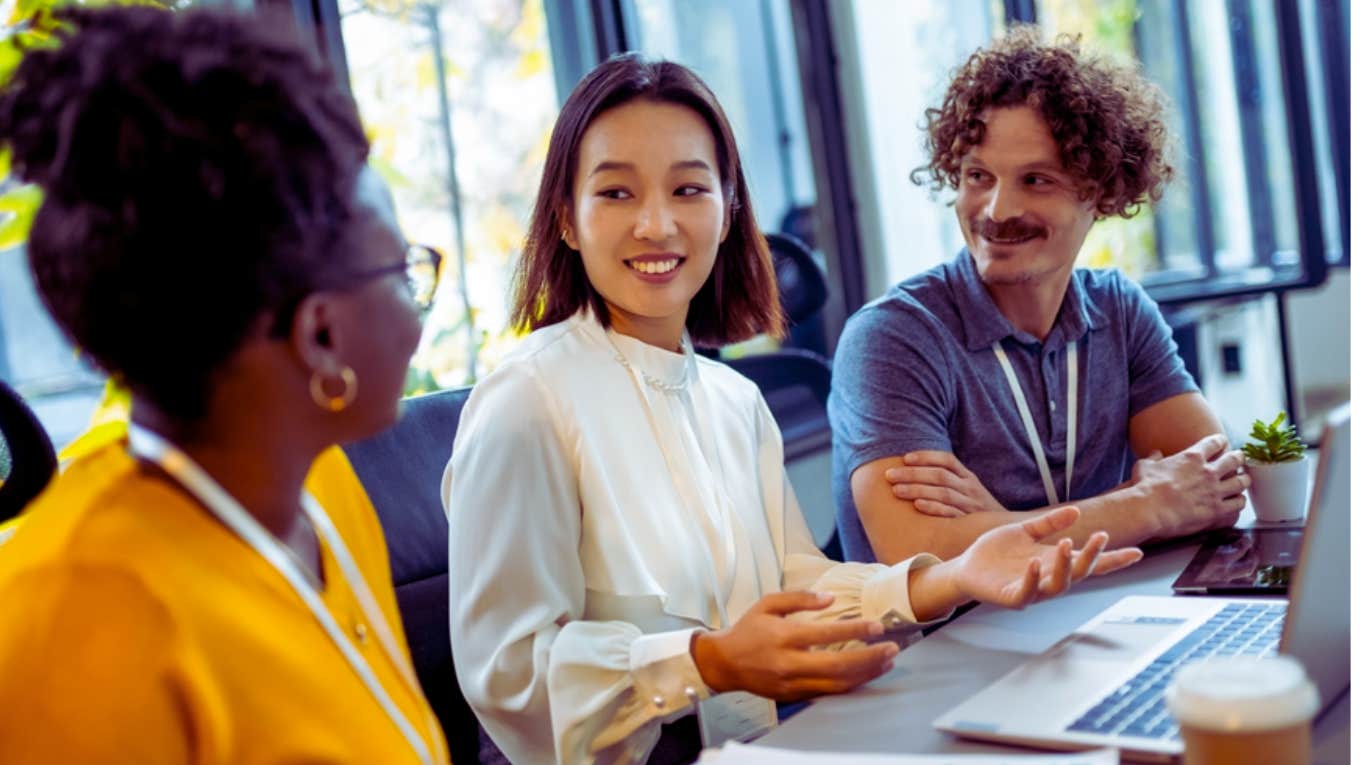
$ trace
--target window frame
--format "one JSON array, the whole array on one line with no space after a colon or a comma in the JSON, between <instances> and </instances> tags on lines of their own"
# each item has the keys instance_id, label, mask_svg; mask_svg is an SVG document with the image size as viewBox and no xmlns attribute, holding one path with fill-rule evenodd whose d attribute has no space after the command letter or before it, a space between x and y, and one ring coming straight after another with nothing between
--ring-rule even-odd
<instances>
[{"instance_id":1,"label":"window frame","mask_svg":"<svg viewBox=\"0 0 1360 765\"><path fill-rule=\"evenodd\" d=\"M1350 27L1344 21L1349 14L1349 0L1316 0L1317 32L1322 72L1322 88L1325 95L1331 166L1336 185L1338 214L1341 231L1341 258L1330 265L1349 268L1350 264L1350 95L1351 91L1350 78L1351 68L1349 38ZM1346 3L1345 13L1341 7L1342 1Z\"/></svg>"},{"instance_id":2,"label":"window frame","mask_svg":"<svg viewBox=\"0 0 1360 765\"><path fill-rule=\"evenodd\" d=\"M1340 0L1319 0L1318 44L1322 45L1331 165L1335 174L1344 250L1341 263L1327 262L1307 86L1302 21L1298 5L1287 0L1273 0L1277 39L1253 43L1278 47L1294 206L1299 235L1299 268L1295 275L1282 275L1272 267L1270 278L1262 278L1262 268L1220 272L1214 261L1212 221L1205 212L1212 203L1202 161L1188 158L1185 165L1197 218L1195 238L1201 265L1199 272L1160 271L1143 280L1145 289L1158 303L1170 306L1313 287L1324 282L1332 265L1349 266L1349 139L1349 89L1347 67L1336 60L1338 50L1349 60L1345 30L1339 29ZM866 302L865 265L853 184L854 170L847 144L846 113L837 79L837 47L828 0L789 0L817 189L817 208L822 222L832 293L823 317L831 350L847 316ZM578 78L611 55L631 49L638 39L636 16L631 0L544 0L559 101L563 102ZM349 83L339 24L338 0L257 0L261 6L290 6L302 26L313 30L318 47ZM1185 0L1172 0L1178 20L1174 43L1186 94L1194 93ZM1002 0L1006 23L1037 23L1039 10L1035 0ZM1187 103L1185 94L1178 97L1187 116L1189 156L1203 156L1198 104ZM1254 213L1269 192L1260 160L1246 157ZM1253 215L1257 226L1273 226L1269 216ZM1270 254L1257 250L1252 260L1258 264ZM1254 240L1270 234L1265 229L1254 232ZM1246 41L1235 39L1235 52ZM1239 92L1250 83L1236 82ZM1230 5L1245 0L1221 0Z\"/></svg>"},{"instance_id":3,"label":"window frame","mask_svg":"<svg viewBox=\"0 0 1360 765\"><path fill-rule=\"evenodd\" d=\"M1274 45L1278 52L1294 205L1292 213L1298 229L1300 262L1297 275L1285 276L1269 264L1275 238L1267 172L1261 151L1244 151L1253 246L1251 268L1222 271L1216 264L1211 196L1203 159L1205 155L1196 77L1193 65L1186 0L1172 0L1174 65L1181 79L1175 100L1185 119L1186 156L1183 163L1195 212L1195 240L1200 268L1194 273L1183 270L1166 270L1147 275L1141 285L1158 304L1170 306L1280 292L1318 286L1326 280L1329 270L1320 208L1316 159L1312 135L1313 118L1309 108L1301 13L1296 3L1279 0L1273 2L1276 32L1275 40L1253 40L1251 23L1230 30L1234 85L1240 103L1243 93L1258 89L1256 55L1262 45ZM1245 145L1254 148L1264 145L1264 124L1259 111L1244 108L1238 112ZM1039 22L1035 0L1004 0L1007 24ZM1221 0L1230 13L1251 14L1253 5L1246 0ZM1337 163L1337 186L1343 202L1348 199L1349 177ZM1337 144L1336 106L1329 103L1334 155ZM1162 244L1163 213L1154 208L1154 221ZM1323 50L1324 69L1334 78L1336 69ZM1339 95L1328 81L1323 89L1335 102ZM1135 41L1141 39L1142 18L1134 23ZM1271 269L1271 278L1261 279L1262 269ZM1348 212L1341 219L1348 232ZM1335 10L1335 0L1322 0ZM1325 34L1326 26L1320 18L1319 29ZM1349 244L1347 240L1345 257L1348 264Z\"/></svg>"}]
</instances>

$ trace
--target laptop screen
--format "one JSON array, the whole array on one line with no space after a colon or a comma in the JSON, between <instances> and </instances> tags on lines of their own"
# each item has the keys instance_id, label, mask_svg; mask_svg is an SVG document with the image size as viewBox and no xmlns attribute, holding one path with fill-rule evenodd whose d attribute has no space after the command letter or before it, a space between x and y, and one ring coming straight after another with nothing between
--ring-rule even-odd
<instances>
[{"instance_id":1,"label":"laptop screen","mask_svg":"<svg viewBox=\"0 0 1360 765\"><path fill-rule=\"evenodd\" d=\"M1350 576L1350 413L1348 403L1331 413L1324 433L1319 463L1300 560L1290 585L1289 602L1280 652L1294 656L1304 663L1310 677L1317 685L1324 705L1338 696L1349 684Z\"/></svg>"}]
</instances>

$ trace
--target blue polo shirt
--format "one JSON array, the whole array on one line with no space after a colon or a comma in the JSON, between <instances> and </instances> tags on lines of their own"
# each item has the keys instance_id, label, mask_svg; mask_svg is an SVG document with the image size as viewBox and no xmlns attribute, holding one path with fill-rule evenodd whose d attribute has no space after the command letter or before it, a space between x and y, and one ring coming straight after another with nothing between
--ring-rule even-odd
<instances>
[{"instance_id":1,"label":"blue polo shirt","mask_svg":"<svg viewBox=\"0 0 1360 765\"><path fill-rule=\"evenodd\" d=\"M998 340L1011 362L1033 418L1060 501L1077 500L1109 491L1127 478L1132 456L1128 440L1128 421L1141 410L1172 396L1198 390L1178 354L1169 328L1154 303L1138 285L1116 270L1075 269L1051 333L1042 341L1014 327L992 302L966 249L954 259L894 286L885 296L861 308L848 321L836 351L828 412L833 431L833 481L839 532L847 560L871 561L874 557L851 497L850 476L856 468L874 460L918 450L951 451L975 474L1003 506L1016 511L1048 505L1040 473L1013 394L991 345ZM1070 498L1065 497L1067 420L1067 344L1074 339L1078 348L1077 436Z\"/></svg>"}]
</instances>

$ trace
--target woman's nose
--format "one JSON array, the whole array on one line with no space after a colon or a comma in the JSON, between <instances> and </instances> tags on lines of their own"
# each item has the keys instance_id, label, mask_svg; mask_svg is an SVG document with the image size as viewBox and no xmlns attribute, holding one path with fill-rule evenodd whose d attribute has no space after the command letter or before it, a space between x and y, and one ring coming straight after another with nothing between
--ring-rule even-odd
<instances>
[{"instance_id":1,"label":"woman's nose","mask_svg":"<svg viewBox=\"0 0 1360 765\"><path fill-rule=\"evenodd\" d=\"M674 235L676 229L673 215L665 203L653 201L642 205L639 210L634 233L636 239L651 241L661 241L669 238Z\"/></svg>"}]
</instances>

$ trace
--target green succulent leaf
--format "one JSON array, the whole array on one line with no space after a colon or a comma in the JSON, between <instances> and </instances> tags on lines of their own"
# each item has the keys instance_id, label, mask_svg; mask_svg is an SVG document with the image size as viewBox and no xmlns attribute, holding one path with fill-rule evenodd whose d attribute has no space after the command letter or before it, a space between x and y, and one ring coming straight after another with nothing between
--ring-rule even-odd
<instances>
[{"instance_id":1,"label":"green succulent leaf","mask_svg":"<svg viewBox=\"0 0 1360 765\"><path fill-rule=\"evenodd\" d=\"M1294 461L1301 458L1304 453L1304 446L1297 436L1296 426L1286 423L1286 414L1281 412L1268 424L1260 420L1254 420L1250 436L1256 443L1247 442L1242 448L1245 455L1250 459L1259 463L1276 463Z\"/></svg>"}]
</instances>

